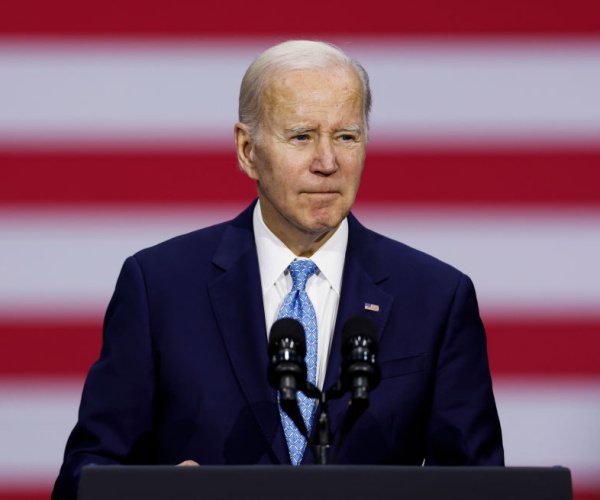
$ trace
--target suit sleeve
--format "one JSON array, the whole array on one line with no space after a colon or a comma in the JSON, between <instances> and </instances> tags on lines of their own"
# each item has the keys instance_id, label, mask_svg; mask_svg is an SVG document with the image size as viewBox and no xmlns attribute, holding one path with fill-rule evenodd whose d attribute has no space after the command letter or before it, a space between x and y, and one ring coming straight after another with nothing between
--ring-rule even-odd
<instances>
[{"instance_id":1,"label":"suit sleeve","mask_svg":"<svg viewBox=\"0 0 600 500\"><path fill-rule=\"evenodd\" d=\"M425 464L430 465L504 465L504 457L500 425L493 394L487 354L486 334L479 315L475 291L471 281L467 276L461 275L450 309L446 328L437 359L436 376L431 415L427 433L427 454Z\"/></svg>"},{"instance_id":2,"label":"suit sleeve","mask_svg":"<svg viewBox=\"0 0 600 500\"><path fill-rule=\"evenodd\" d=\"M153 399L155 378L149 327L147 302L144 279L139 265L135 257L130 257L124 264L106 314L103 331L103 344L99 360L91 368L85 383L80 406L78 421L67 442L63 464L52 495L53 500L68 500L76 498L79 479L82 467L91 464L141 464L151 462L153 455Z\"/></svg>"}]
</instances>

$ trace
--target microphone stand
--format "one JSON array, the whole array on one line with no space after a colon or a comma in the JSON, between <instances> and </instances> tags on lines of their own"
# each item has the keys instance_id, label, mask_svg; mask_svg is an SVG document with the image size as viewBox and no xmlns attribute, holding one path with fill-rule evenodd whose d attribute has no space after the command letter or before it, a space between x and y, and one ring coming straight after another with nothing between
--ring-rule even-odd
<instances>
[{"instance_id":1,"label":"microphone stand","mask_svg":"<svg viewBox=\"0 0 600 500\"><path fill-rule=\"evenodd\" d=\"M303 433L302 429L299 428L300 431L311 445L311 448L316 464L320 465L324 465L328 463L328 453L332 440L332 435L330 429L330 425L327 398L327 394L318 389L315 385L307 381L306 386L305 395L313 399L318 399L320 411L317 422L317 426L312 443L309 437Z\"/></svg>"},{"instance_id":2,"label":"microphone stand","mask_svg":"<svg viewBox=\"0 0 600 500\"><path fill-rule=\"evenodd\" d=\"M329 461L329 451L332 444L333 436L331 432L328 403L329 400L341 398L346 391L343 388L341 381L339 381L326 392L321 391L311 383L307 382L306 390L305 394L309 397L319 400L320 413L317 422L317 428L311 443L307 435L303 436L310 442L316 465L326 465ZM365 405L363 400L358 404L352 400L350 403L349 412L344 420L339 440L335 448L334 462L337 462L337 457L343 441L358 418L368 407L368 398Z\"/></svg>"},{"instance_id":3,"label":"microphone stand","mask_svg":"<svg viewBox=\"0 0 600 500\"><path fill-rule=\"evenodd\" d=\"M320 402L320 406L321 410L317 424L317 431L315 435L315 444L317 452L315 459L315 462L320 465L326 465L328 461L328 453L332 440L332 435L330 429L330 422L329 418L327 398L325 393L321 393Z\"/></svg>"}]
</instances>

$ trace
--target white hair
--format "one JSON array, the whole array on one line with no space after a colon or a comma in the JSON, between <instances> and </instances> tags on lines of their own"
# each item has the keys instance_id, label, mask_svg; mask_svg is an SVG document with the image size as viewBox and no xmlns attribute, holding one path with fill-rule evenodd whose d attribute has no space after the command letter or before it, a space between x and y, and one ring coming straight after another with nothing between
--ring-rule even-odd
<instances>
[{"instance_id":1,"label":"white hair","mask_svg":"<svg viewBox=\"0 0 600 500\"><path fill-rule=\"evenodd\" d=\"M359 78L362 96L363 112L367 136L372 97L367 73L359 63L349 57L340 49L332 44L318 41L298 40L291 40L276 45L268 49L258 56L246 71L242 81L239 99L239 121L249 127L252 135L255 140L259 139L263 110L263 98L264 90L271 81L283 72L307 69L328 69L334 67L340 67L352 69Z\"/></svg>"}]
</instances>

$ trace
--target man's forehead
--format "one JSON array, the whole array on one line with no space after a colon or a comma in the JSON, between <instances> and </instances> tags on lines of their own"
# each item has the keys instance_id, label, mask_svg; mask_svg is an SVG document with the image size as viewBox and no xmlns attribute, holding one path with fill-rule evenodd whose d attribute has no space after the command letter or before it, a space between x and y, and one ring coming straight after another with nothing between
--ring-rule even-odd
<instances>
[{"instance_id":1,"label":"man's forehead","mask_svg":"<svg viewBox=\"0 0 600 500\"><path fill-rule=\"evenodd\" d=\"M332 113L337 116L351 114L362 115L362 95L359 84L348 71L335 74L324 75L322 71L303 71L301 72L289 72L284 76L273 79L272 83L266 90L263 97L263 117L267 119L274 119L278 121L292 119L298 126L297 118L309 119L309 116L317 114L319 118L325 113Z\"/></svg>"},{"instance_id":2,"label":"man's forehead","mask_svg":"<svg viewBox=\"0 0 600 500\"><path fill-rule=\"evenodd\" d=\"M340 67L320 68L282 71L272 75L263 91L263 96L266 104L288 99L292 95L300 99L304 98L309 99L319 94L323 94L328 90L345 94L354 94L361 96L360 81L353 69Z\"/></svg>"}]
</instances>

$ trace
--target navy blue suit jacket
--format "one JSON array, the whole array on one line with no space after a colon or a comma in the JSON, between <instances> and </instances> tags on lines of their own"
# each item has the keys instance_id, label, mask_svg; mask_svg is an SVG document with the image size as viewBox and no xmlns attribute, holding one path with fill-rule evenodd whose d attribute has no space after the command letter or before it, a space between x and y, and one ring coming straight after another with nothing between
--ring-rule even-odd
<instances>
[{"instance_id":1,"label":"navy blue suit jacket","mask_svg":"<svg viewBox=\"0 0 600 500\"><path fill-rule=\"evenodd\" d=\"M101 356L87 375L78 420L67 444L64 463L55 487L55 498L73 497L81 467L87 464L175 464L190 458L201 464L290 464L274 390L267 383L267 339L251 206L234 220L184 235L140 252L126 260L106 314ZM372 393L370 407L356 424L341 450L340 463L373 464L503 464L501 434L489 373L485 336L471 280L459 271L427 255L364 228L352 215L348 216L349 236L339 308L324 388L332 386L338 379L341 363L341 327L348 317L368 314L375 322L379 336L382 383ZM348 396L329 404L333 433L338 431L346 411ZM379 305L378 312L365 310L365 303ZM302 463L312 463L313 457L308 450Z\"/></svg>"}]
</instances>

